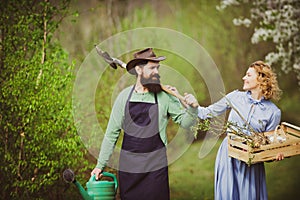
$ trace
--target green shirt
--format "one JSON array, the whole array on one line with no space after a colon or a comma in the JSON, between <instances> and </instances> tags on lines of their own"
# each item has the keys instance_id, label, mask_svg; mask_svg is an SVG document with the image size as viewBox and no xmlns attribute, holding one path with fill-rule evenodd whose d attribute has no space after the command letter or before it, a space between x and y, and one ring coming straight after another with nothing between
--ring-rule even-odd
<instances>
[{"instance_id":1,"label":"green shirt","mask_svg":"<svg viewBox=\"0 0 300 200\"><path fill-rule=\"evenodd\" d=\"M161 92L157 94L157 98L159 113L159 131L161 139L166 146L167 144L167 139L166 130L169 118L171 118L174 122L178 124L183 128L190 128L195 122L197 118L197 108L190 107L185 110L177 98L165 92ZM103 169L107 163L112 153L121 131L124 120L125 114L125 109L126 103L133 86L130 86L123 90L118 96L114 103L108 124L102 144L98 159L97 168ZM154 93L146 92L148 93L139 93L133 92L129 102L138 102L155 103Z\"/></svg>"}]
</instances>

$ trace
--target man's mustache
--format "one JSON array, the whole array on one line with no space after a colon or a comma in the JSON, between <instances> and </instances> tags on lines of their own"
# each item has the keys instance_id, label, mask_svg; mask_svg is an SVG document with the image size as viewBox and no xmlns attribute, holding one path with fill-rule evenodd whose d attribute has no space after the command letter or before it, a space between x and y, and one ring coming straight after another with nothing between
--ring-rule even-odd
<instances>
[{"instance_id":1,"label":"man's mustache","mask_svg":"<svg viewBox=\"0 0 300 200\"><path fill-rule=\"evenodd\" d=\"M156 75L152 75L147 78L146 78L143 76L142 75L141 81L142 85L149 84L160 84L160 75L158 74L154 74ZM157 79L154 79L155 78Z\"/></svg>"},{"instance_id":2,"label":"man's mustache","mask_svg":"<svg viewBox=\"0 0 300 200\"><path fill-rule=\"evenodd\" d=\"M158 74L154 74L156 75L152 75L151 78L156 77L158 79L160 79L160 75Z\"/></svg>"}]
</instances>

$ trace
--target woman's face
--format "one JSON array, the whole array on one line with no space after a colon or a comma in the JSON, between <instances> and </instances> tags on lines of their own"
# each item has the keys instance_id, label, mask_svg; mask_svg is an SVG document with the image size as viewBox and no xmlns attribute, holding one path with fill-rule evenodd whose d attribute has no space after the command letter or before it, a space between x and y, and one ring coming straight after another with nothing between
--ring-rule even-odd
<instances>
[{"instance_id":1,"label":"woman's face","mask_svg":"<svg viewBox=\"0 0 300 200\"><path fill-rule=\"evenodd\" d=\"M247 90L251 91L257 89L259 89L259 84L257 78L258 75L256 71L253 67L249 67L247 71L245 76L241 79L244 81L243 90Z\"/></svg>"}]
</instances>

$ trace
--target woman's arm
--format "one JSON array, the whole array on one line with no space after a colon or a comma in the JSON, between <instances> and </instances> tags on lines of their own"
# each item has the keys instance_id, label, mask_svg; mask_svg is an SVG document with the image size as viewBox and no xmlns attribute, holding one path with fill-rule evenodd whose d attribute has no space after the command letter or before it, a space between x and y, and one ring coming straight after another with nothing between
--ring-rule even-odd
<instances>
[{"instance_id":1,"label":"woman's arm","mask_svg":"<svg viewBox=\"0 0 300 200\"><path fill-rule=\"evenodd\" d=\"M227 110L231 108L230 107L227 99L231 100L235 98L237 94L238 91L236 90L228 94L224 97L215 103L208 106L209 107L205 107L199 106L198 109L198 117L201 119L205 119L214 117L218 116L222 114Z\"/></svg>"}]
</instances>

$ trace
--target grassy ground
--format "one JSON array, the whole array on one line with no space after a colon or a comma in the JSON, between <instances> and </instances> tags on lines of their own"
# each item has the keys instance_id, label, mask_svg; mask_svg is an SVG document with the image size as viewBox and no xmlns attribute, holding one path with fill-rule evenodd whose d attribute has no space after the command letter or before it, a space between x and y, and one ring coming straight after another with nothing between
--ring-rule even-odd
<instances>
[{"instance_id":1,"label":"grassy ground","mask_svg":"<svg viewBox=\"0 0 300 200\"><path fill-rule=\"evenodd\" d=\"M190 200L195 199L204 200L213 199L214 179L214 166L217 150L220 144L219 141L212 151L208 156L201 160L197 157L202 143L200 142L196 142L190 146L188 150L184 153L182 157L172 164L169 168L171 199L174 200ZM296 199L300 197L300 189L298 189L300 182L300 156L295 156L280 162L265 163L267 178L267 184L269 199L272 200L282 200Z\"/></svg>"}]
</instances>

